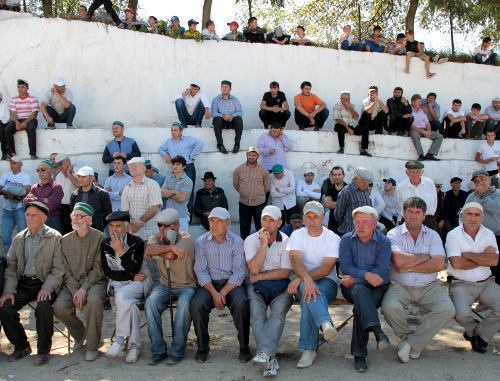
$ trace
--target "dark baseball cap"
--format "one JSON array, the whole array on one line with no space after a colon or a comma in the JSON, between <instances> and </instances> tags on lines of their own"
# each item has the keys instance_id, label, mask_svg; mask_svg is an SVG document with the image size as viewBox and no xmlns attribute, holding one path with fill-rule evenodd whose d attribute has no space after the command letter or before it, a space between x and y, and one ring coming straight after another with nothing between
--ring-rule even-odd
<instances>
[{"instance_id":1,"label":"dark baseball cap","mask_svg":"<svg viewBox=\"0 0 500 381\"><path fill-rule=\"evenodd\" d=\"M396 186L396 181L392 178L386 178L388 179L383 179L384 184L385 182L389 182L394 186Z\"/></svg>"}]
</instances>

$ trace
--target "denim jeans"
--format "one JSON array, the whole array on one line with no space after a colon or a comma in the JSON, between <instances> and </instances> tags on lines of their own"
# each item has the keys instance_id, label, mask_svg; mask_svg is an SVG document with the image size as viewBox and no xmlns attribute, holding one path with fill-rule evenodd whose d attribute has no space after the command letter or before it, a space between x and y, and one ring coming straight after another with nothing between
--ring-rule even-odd
<instances>
[{"instance_id":1,"label":"denim jeans","mask_svg":"<svg viewBox=\"0 0 500 381\"><path fill-rule=\"evenodd\" d=\"M169 302L169 290L166 285L160 284L153 289L146 301L145 309L148 325L148 333L151 344L151 351L153 355L159 355L167 353L167 345L164 339L162 325L161 314L168 308ZM191 324L190 303L191 299L194 294L196 289L192 287L184 288L172 288L172 297L177 298L177 305L174 322L174 327L173 338L171 346L170 355L177 358L184 358L187 339Z\"/></svg>"},{"instance_id":2,"label":"denim jeans","mask_svg":"<svg viewBox=\"0 0 500 381\"><path fill-rule=\"evenodd\" d=\"M293 296L289 295L287 289L282 293L273 299L269 306L270 314L268 318L268 307L262 298L253 291L253 286L249 284L247 292L250 303L251 328L255 338L256 344L256 349L257 353L262 351L274 357L277 351L284 327L286 315L290 308L293 300Z\"/></svg>"},{"instance_id":3,"label":"denim jeans","mask_svg":"<svg viewBox=\"0 0 500 381\"><path fill-rule=\"evenodd\" d=\"M4 251L6 255L12 243L12 234L16 225L18 232L27 228L25 216L25 211L24 206L13 211L3 209L2 218L2 235Z\"/></svg>"},{"instance_id":4,"label":"denim jeans","mask_svg":"<svg viewBox=\"0 0 500 381\"><path fill-rule=\"evenodd\" d=\"M50 227L60 232L61 232L61 228L60 217L59 215L55 216L49 216L45 224Z\"/></svg>"},{"instance_id":5,"label":"denim jeans","mask_svg":"<svg viewBox=\"0 0 500 381\"><path fill-rule=\"evenodd\" d=\"M344 40L341 45L341 49L343 50L356 51L365 51L366 49L366 48L365 44L359 42L354 44L349 45L349 42L346 40Z\"/></svg>"},{"instance_id":6,"label":"denim jeans","mask_svg":"<svg viewBox=\"0 0 500 381\"><path fill-rule=\"evenodd\" d=\"M474 60L476 64L483 64L492 65L496 65L497 61L497 55L498 54L494 53L485 61L482 60L482 55L478 53L478 54L475 55Z\"/></svg>"},{"instance_id":7,"label":"denim jeans","mask_svg":"<svg viewBox=\"0 0 500 381\"><path fill-rule=\"evenodd\" d=\"M185 126L190 125L194 125L201 126L202 121L205 111L205 107L201 101L199 102L192 115L189 114L183 99L180 98L175 101L175 105L178 117L180 122Z\"/></svg>"},{"instance_id":8,"label":"denim jeans","mask_svg":"<svg viewBox=\"0 0 500 381\"><path fill-rule=\"evenodd\" d=\"M299 349L315 351L317 348L319 329L322 323L327 322L331 322L332 320L328 310L328 306L336 297L338 287L334 280L325 277L314 281L320 292L315 303L312 299L308 304L302 297L304 289L304 283L302 282L299 287L298 294L300 298L301 311L300 326Z\"/></svg>"}]
</instances>

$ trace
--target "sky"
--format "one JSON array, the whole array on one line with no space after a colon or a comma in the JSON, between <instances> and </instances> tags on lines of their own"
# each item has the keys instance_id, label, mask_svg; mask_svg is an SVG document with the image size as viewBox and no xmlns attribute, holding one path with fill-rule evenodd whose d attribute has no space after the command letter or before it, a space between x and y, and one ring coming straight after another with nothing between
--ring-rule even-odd
<instances>
[{"instance_id":1,"label":"sky","mask_svg":"<svg viewBox=\"0 0 500 381\"><path fill-rule=\"evenodd\" d=\"M201 23L202 15L203 0L183 0L182 2L171 0L139 0L139 9L138 13L141 18L145 19L150 15L155 15L157 18L165 20L175 15L180 18L181 25L187 26L187 20L193 18ZM229 32L229 28L226 24L235 18L237 10L233 0L213 0L211 16L215 23L218 35L221 36ZM451 50L450 37L449 33L441 33L437 30L433 31L425 31L417 26L415 32L417 40L425 41L428 48L441 51L446 50ZM480 36L477 34L463 34L455 33L455 47L458 52L470 53L476 46L480 44ZM200 24L198 30L202 29Z\"/></svg>"}]
</instances>

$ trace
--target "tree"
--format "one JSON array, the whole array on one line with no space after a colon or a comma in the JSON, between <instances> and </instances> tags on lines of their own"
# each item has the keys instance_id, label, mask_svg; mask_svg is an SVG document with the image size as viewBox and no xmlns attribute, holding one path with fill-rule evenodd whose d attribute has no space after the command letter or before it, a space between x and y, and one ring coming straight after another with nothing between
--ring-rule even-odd
<instances>
[{"instance_id":1,"label":"tree","mask_svg":"<svg viewBox=\"0 0 500 381\"><path fill-rule=\"evenodd\" d=\"M128 7L131 8L136 12L138 7L138 0L128 0Z\"/></svg>"},{"instance_id":2,"label":"tree","mask_svg":"<svg viewBox=\"0 0 500 381\"><path fill-rule=\"evenodd\" d=\"M202 16L202 26L205 27L206 23L210 18L211 13L212 1L213 0L204 0Z\"/></svg>"},{"instance_id":3,"label":"tree","mask_svg":"<svg viewBox=\"0 0 500 381\"><path fill-rule=\"evenodd\" d=\"M53 15L52 5L52 1L50 0L42 0L42 4L43 16L46 17L52 17Z\"/></svg>"},{"instance_id":4,"label":"tree","mask_svg":"<svg viewBox=\"0 0 500 381\"><path fill-rule=\"evenodd\" d=\"M415 29L415 20L416 14L419 4L419 0L409 0L409 5L408 10L405 21L406 31L410 30L414 31Z\"/></svg>"}]
</instances>

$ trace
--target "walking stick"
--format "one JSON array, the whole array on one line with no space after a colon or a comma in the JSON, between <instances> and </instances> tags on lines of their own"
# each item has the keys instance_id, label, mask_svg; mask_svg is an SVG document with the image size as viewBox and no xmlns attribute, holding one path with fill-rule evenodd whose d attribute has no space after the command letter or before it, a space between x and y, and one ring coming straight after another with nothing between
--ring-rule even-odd
<instances>
[{"instance_id":1,"label":"walking stick","mask_svg":"<svg viewBox=\"0 0 500 381\"><path fill-rule=\"evenodd\" d=\"M174 321L173 310L172 297L171 276L171 262L170 260L166 260L167 273L168 279L169 302L170 319L171 323L172 341L174 338Z\"/></svg>"}]
</instances>

